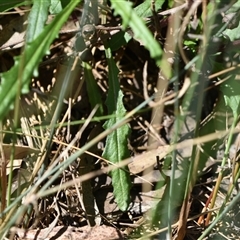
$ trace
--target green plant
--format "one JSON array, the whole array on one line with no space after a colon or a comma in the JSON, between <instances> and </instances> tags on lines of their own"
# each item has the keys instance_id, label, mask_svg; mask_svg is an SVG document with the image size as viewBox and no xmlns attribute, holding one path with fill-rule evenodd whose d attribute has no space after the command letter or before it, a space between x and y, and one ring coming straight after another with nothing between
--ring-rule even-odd
<instances>
[{"instance_id":1,"label":"green plant","mask_svg":"<svg viewBox=\"0 0 240 240\"><path fill-rule=\"evenodd\" d=\"M99 215L102 221L110 221L98 205L93 180L107 173L111 177L114 199L117 204L116 208L122 213L129 212L134 202L132 190L134 178L146 180L140 195L151 190L149 182L145 178L149 172L155 172L154 165L158 167L160 176L155 190L157 200L148 212L149 220L143 224L152 234L143 233L145 238L158 234L165 238L172 236L173 228L177 227L176 239L184 239L187 233L188 225L197 226L187 218L194 215L194 201L192 202L197 183L204 177L206 164L213 158L215 165L221 148L224 152L219 169L216 184L209 199L196 201L204 205L202 216L197 221L209 228L205 231L198 231L195 238L203 239L223 218L224 214L234 206L239 198L239 194L231 200L240 173L239 169L238 152L231 157L229 153L239 129L239 52L235 45L239 46L239 3L234 1L228 3L220 1L201 1L176 3L172 1L163 0L136 2L136 6L128 1L110 1L110 6L104 1L97 4L92 0L79 1L75 0L69 1L58 0L52 1L34 0L32 1L1 1L0 12L11 12L14 7L23 7L30 12L27 17L28 22L24 43L19 56L14 56L14 65L1 73L0 96L0 109L1 133L0 137L1 169L1 187L0 238L13 237L15 233L10 231L13 226L24 228L35 226L41 221L44 227L50 220L52 229L58 224L64 224L62 211L70 211L71 205L67 191L74 188L80 207L76 209L81 212L90 227L97 224ZM55 52L59 40L65 51L69 48L61 38L61 29L66 21L80 12L82 16L80 27L76 29L74 42L70 49L74 51L61 57L60 50ZM229 171L226 167L228 158L232 158L231 171L232 181L221 206L217 200L223 179ZM40 68L46 63L45 74L52 63L47 62L55 55L59 57L57 65L53 65L51 80L56 82L45 87ZM36 100L38 106L29 110L29 106L23 103L24 97L33 92L33 88L44 89ZM169 115L174 119L172 128L168 126L165 135L161 132L164 118ZM43 211L41 207L49 201L49 219L42 217ZM138 144L145 142L142 146L134 146L135 139L142 139L142 130L145 134L145 140L136 140ZM133 78L124 76L125 67L133 73ZM22 158L21 167L14 167L17 157ZM213 213L203 211L208 208L217 214L210 225ZM145 147L146 153L138 154L140 147ZM49 24L46 20L53 14L54 18ZM165 146L160 146L162 136L166 142ZM102 15L108 14L108 23L104 25L106 20ZM135 237L140 233L137 231L129 237ZM29 146L19 146L19 141ZM232 19L223 19L224 14ZM103 25L97 23L100 17ZM104 141L103 149L98 148ZM92 54L99 60L92 59ZM203 209L198 207L198 214ZM35 100L31 97L31 105ZM187 148L187 154L182 154ZM219 209L213 209L218 204ZM11 187L16 183L18 187Z\"/></svg>"}]
</instances>

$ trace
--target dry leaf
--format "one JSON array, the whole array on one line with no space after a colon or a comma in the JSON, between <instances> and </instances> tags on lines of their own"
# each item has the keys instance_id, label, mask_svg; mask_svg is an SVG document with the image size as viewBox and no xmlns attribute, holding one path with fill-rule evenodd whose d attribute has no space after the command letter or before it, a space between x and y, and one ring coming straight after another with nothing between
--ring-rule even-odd
<instances>
[{"instance_id":1,"label":"dry leaf","mask_svg":"<svg viewBox=\"0 0 240 240\"><path fill-rule=\"evenodd\" d=\"M22 163L22 159L14 159L13 162L12 170L17 169L19 169L20 168ZM6 168L6 175L9 175L11 167L11 165L9 162Z\"/></svg>"},{"instance_id":2,"label":"dry leaf","mask_svg":"<svg viewBox=\"0 0 240 240\"><path fill-rule=\"evenodd\" d=\"M27 146L23 146L15 145L14 148L14 159L21 159L27 157L28 154L33 153L39 153L39 150L35 148L31 148ZM5 157L8 161L11 157L11 154L13 146L12 144L2 144Z\"/></svg>"},{"instance_id":3,"label":"dry leaf","mask_svg":"<svg viewBox=\"0 0 240 240\"><path fill-rule=\"evenodd\" d=\"M159 159L165 158L164 157L173 150L173 146L167 145L164 146L161 146L156 149L148 151L142 154L138 155L133 158L133 160L128 166L129 169L132 174L137 174L152 166L156 163L156 158L158 155Z\"/></svg>"},{"instance_id":4,"label":"dry leaf","mask_svg":"<svg viewBox=\"0 0 240 240\"><path fill-rule=\"evenodd\" d=\"M29 154L33 153L37 153L41 152L37 149L28 147L29 146L20 146L16 145L14 146L13 169L15 169L20 168L22 161L22 159L27 157ZM8 176L10 169L9 163L8 163L11 157L12 150L13 146L12 144L2 144L5 159L8 164L6 168L6 173ZM2 157L0 157L0 167L2 164ZM1 175L1 171L0 172L0 177ZM0 168L1 169L1 166Z\"/></svg>"},{"instance_id":5,"label":"dry leaf","mask_svg":"<svg viewBox=\"0 0 240 240\"><path fill-rule=\"evenodd\" d=\"M0 22L2 30L1 29L0 40L0 49L6 49L4 50L11 48L15 45L19 45L14 47L21 47L24 40L25 33L24 28L25 16L14 16L16 17L11 16L11 20L9 21L3 21L4 19Z\"/></svg>"}]
</instances>

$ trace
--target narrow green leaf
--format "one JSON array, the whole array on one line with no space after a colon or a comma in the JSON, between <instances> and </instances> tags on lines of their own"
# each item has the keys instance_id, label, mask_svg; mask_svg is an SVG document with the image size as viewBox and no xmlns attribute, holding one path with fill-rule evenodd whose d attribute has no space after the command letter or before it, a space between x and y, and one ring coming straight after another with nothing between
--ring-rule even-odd
<instances>
[{"instance_id":1,"label":"narrow green leaf","mask_svg":"<svg viewBox=\"0 0 240 240\"><path fill-rule=\"evenodd\" d=\"M162 53L162 49L158 43L154 38L152 34L143 21L136 13L132 8L132 3L125 1L121 1L111 0L112 6L114 10L116 15L118 14L122 17L123 23L123 27L125 28L129 25L134 33L134 37L137 39L141 40L144 46L149 50L150 54L150 55L155 61L158 66L160 66Z\"/></svg>"},{"instance_id":2,"label":"narrow green leaf","mask_svg":"<svg viewBox=\"0 0 240 240\"><path fill-rule=\"evenodd\" d=\"M9 110L13 102L18 90L19 84L21 82L21 87L29 84L32 75L34 71L37 67L42 58L46 53L49 49L50 45L57 35L62 25L64 24L68 17L79 2L78 0L75 0L70 2L68 6L58 15L55 18L52 23L45 27L43 32L32 42L28 43L20 57L15 57L15 64L8 72L1 74L2 80L0 87L0 103L1 101L0 110L0 120L2 120Z\"/></svg>"},{"instance_id":3,"label":"narrow green leaf","mask_svg":"<svg viewBox=\"0 0 240 240\"><path fill-rule=\"evenodd\" d=\"M26 40L27 42L31 42L38 37L41 32L43 31L44 27L45 24L48 17L48 9L50 5L50 3L49 1L41 0L34 0L33 3L33 7L32 5L31 11L28 18L28 25L26 35Z\"/></svg>"},{"instance_id":4,"label":"narrow green leaf","mask_svg":"<svg viewBox=\"0 0 240 240\"><path fill-rule=\"evenodd\" d=\"M129 157L129 152L127 146L128 142L127 141L130 131L128 125L124 125L113 132L107 137L106 144L103 155L103 157L107 159L113 163L119 163L120 161ZM122 211L126 211L130 202L130 194L131 185L130 176L128 172L127 173L128 168L126 167L123 169L117 169L112 171L111 173L115 199L119 207ZM125 109L123 105L122 100L123 95L120 89L117 95L117 100L116 111L117 117L112 118L103 125L105 129L112 127L115 123L121 119L121 118L125 113Z\"/></svg>"},{"instance_id":5,"label":"narrow green leaf","mask_svg":"<svg viewBox=\"0 0 240 240\"><path fill-rule=\"evenodd\" d=\"M106 50L106 54L108 62L109 72L109 89L108 96L106 102L109 114L117 114L113 117L104 124L105 129L109 128L116 123L125 115L126 111L122 102L123 94L120 88L118 77L118 69L111 55L111 51L108 47ZM130 129L128 125L124 125L113 132L107 137L106 141L106 145L103 153L103 157L115 164L128 157L129 157L128 144L127 140L130 133ZM130 201L130 194L131 185L130 176L127 166L122 169L117 169L112 171L111 173L115 199L119 207L122 211L126 211L129 205Z\"/></svg>"}]
</instances>

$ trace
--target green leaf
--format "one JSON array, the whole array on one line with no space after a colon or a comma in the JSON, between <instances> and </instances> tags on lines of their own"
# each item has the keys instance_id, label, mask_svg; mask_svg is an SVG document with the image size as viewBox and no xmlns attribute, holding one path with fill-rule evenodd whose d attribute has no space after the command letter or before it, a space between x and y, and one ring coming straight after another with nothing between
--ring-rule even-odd
<instances>
[{"instance_id":1,"label":"green leaf","mask_svg":"<svg viewBox=\"0 0 240 240\"><path fill-rule=\"evenodd\" d=\"M127 44L132 38L129 33L121 31L119 31L119 32L113 35L109 41L109 45L112 51L116 51L117 50L121 47Z\"/></svg>"},{"instance_id":2,"label":"green leaf","mask_svg":"<svg viewBox=\"0 0 240 240\"><path fill-rule=\"evenodd\" d=\"M226 106L230 107L233 113L235 119L236 118L239 116L240 108L240 81L235 79L234 74L229 80L222 84L221 85L221 90L223 93Z\"/></svg>"},{"instance_id":3,"label":"green leaf","mask_svg":"<svg viewBox=\"0 0 240 240\"><path fill-rule=\"evenodd\" d=\"M237 13L239 11L240 7L240 1L236 1L227 11L226 14L233 13Z\"/></svg>"},{"instance_id":4,"label":"green leaf","mask_svg":"<svg viewBox=\"0 0 240 240\"><path fill-rule=\"evenodd\" d=\"M236 28L232 29L226 29L223 33L223 34L228 36L229 37L231 41L233 41L240 38L240 21L238 25Z\"/></svg>"},{"instance_id":5,"label":"green leaf","mask_svg":"<svg viewBox=\"0 0 240 240\"><path fill-rule=\"evenodd\" d=\"M125 159L129 156L129 152L127 146L128 142L127 141L130 131L128 125L124 125L113 132L107 137L106 144L103 154L103 157L115 164L121 162L121 160ZM124 166L124 169L117 169L112 171L111 174L112 178L112 182L114 190L113 192L118 206L122 211L126 211L130 202L130 194L131 185L130 176L128 172L127 173L128 168ZM115 124L116 122L120 120L125 113L125 109L123 105L122 100L123 95L120 89L117 95L117 103L115 112L118 117L114 117L105 123L104 126L105 129L109 128Z\"/></svg>"},{"instance_id":6,"label":"green leaf","mask_svg":"<svg viewBox=\"0 0 240 240\"><path fill-rule=\"evenodd\" d=\"M120 88L118 77L118 69L111 55L111 50L108 48L106 48L106 53L108 62L109 72L109 90L106 102L109 114L117 114L113 117L104 124L105 129L112 127L116 123L125 115L126 111L122 102L123 94ZM127 140L130 133L130 129L128 125L124 125L117 129L108 136L106 140L106 145L103 153L103 157L115 164L128 157L129 157L128 143ZM128 167L126 166L121 169L116 169L111 172L113 188L115 188L113 192L118 206L122 211L126 211L129 205L130 201L130 194L131 184L130 175L128 171Z\"/></svg>"},{"instance_id":7,"label":"green leaf","mask_svg":"<svg viewBox=\"0 0 240 240\"><path fill-rule=\"evenodd\" d=\"M24 0L26 1L18 0L1 0L0 3L0 12L4 12L11 9L19 6L24 6L29 5L33 2L30 0Z\"/></svg>"},{"instance_id":8,"label":"green leaf","mask_svg":"<svg viewBox=\"0 0 240 240\"><path fill-rule=\"evenodd\" d=\"M28 25L26 35L26 40L27 42L31 42L38 37L40 33L42 33L43 30L47 19L48 17L48 10L50 3L49 1L41 0L34 0L34 2L30 13L28 19Z\"/></svg>"},{"instance_id":9,"label":"green leaf","mask_svg":"<svg viewBox=\"0 0 240 240\"><path fill-rule=\"evenodd\" d=\"M161 62L162 50L160 46L153 36L149 29L148 29L143 21L132 8L132 3L125 1L121 1L111 0L112 6L115 12L115 15L119 14L122 18L123 22L123 27L125 28L129 25L134 33L135 38L140 40L143 44L149 51L150 52L150 56L154 59L157 65L160 66Z\"/></svg>"},{"instance_id":10,"label":"green leaf","mask_svg":"<svg viewBox=\"0 0 240 240\"><path fill-rule=\"evenodd\" d=\"M230 29L226 29L223 33L223 34L228 36L229 37L231 41L233 41L240 38L240 33L239 35L240 28L239 15L240 5L240 1L236 1L236 3L235 3L229 8L225 14L225 18L229 19L229 21L233 24L234 22L234 26L238 21L238 26L236 28Z\"/></svg>"},{"instance_id":11,"label":"green leaf","mask_svg":"<svg viewBox=\"0 0 240 240\"><path fill-rule=\"evenodd\" d=\"M63 8L62 6L62 2L59 0L51 0L51 4L49 10L51 14L57 14L61 12Z\"/></svg>"},{"instance_id":12,"label":"green leaf","mask_svg":"<svg viewBox=\"0 0 240 240\"><path fill-rule=\"evenodd\" d=\"M45 27L42 33L32 42L27 44L21 56L19 57L15 57L15 64L8 72L1 74L2 80L0 87L0 103L1 101L0 110L0 120L2 120L9 110L11 106L18 91L19 87L25 86L29 84L34 71L37 69L38 65L42 58L46 53L49 49L50 45L57 35L59 30L78 3L80 1L76 0L70 2L68 6L58 15L55 18L52 23Z\"/></svg>"},{"instance_id":13,"label":"green leaf","mask_svg":"<svg viewBox=\"0 0 240 240\"><path fill-rule=\"evenodd\" d=\"M144 1L136 7L134 9L138 16L144 18L151 17L153 15L151 5L153 1L151 0L146 0ZM166 0L155 0L155 11L158 11L162 6L165 1Z\"/></svg>"}]
</instances>

